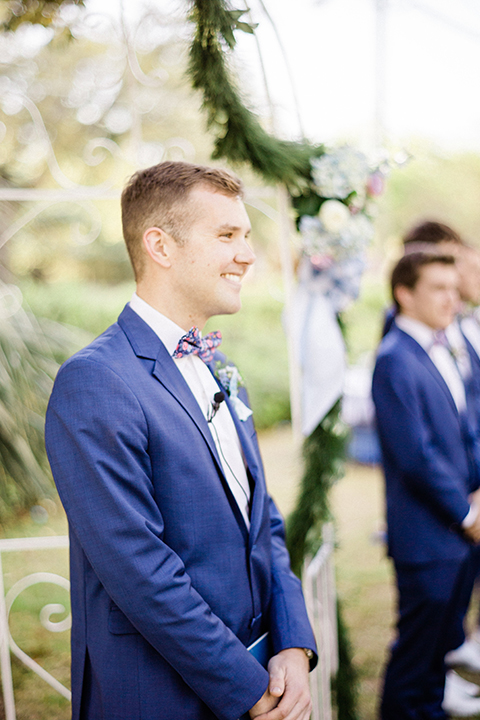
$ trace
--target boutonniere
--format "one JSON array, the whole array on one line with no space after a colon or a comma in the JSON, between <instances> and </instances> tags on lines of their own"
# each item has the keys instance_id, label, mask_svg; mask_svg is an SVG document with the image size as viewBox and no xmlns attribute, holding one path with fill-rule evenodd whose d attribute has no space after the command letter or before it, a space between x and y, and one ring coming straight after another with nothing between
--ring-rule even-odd
<instances>
[{"instance_id":1,"label":"boutonniere","mask_svg":"<svg viewBox=\"0 0 480 720\"><path fill-rule=\"evenodd\" d=\"M214 373L226 391L232 405L240 421L245 421L253 414L251 409L242 402L238 396L238 392L239 388L244 386L243 380L236 366L234 365L217 361Z\"/></svg>"},{"instance_id":2,"label":"boutonniere","mask_svg":"<svg viewBox=\"0 0 480 720\"><path fill-rule=\"evenodd\" d=\"M460 349L456 347L452 347L450 344L448 347L449 352L451 356L455 362L456 363L463 357L464 353L462 353Z\"/></svg>"}]
</instances>

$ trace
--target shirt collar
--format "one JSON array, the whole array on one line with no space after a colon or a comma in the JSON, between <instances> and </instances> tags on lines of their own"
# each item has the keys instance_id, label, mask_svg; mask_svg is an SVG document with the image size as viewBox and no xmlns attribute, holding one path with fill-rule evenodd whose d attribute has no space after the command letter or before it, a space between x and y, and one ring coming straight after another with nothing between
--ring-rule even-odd
<instances>
[{"instance_id":1,"label":"shirt collar","mask_svg":"<svg viewBox=\"0 0 480 720\"><path fill-rule=\"evenodd\" d=\"M183 329L167 317L162 314L141 298L134 292L129 304L131 309L139 315L156 334L164 344L170 355L172 355L176 348L181 337L185 334L185 330Z\"/></svg>"},{"instance_id":2,"label":"shirt collar","mask_svg":"<svg viewBox=\"0 0 480 720\"><path fill-rule=\"evenodd\" d=\"M415 339L425 351L429 352L435 340L435 334L434 330L422 322L408 316L400 314L395 317L396 326Z\"/></svg>"}]
</instances>

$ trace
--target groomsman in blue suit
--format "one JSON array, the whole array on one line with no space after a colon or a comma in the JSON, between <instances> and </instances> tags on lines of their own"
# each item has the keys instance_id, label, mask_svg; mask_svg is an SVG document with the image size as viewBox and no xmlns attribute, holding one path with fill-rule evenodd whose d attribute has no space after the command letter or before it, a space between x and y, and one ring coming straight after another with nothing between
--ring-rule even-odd
<instances>
[{"instance_id":1,"label":"groomsman in blue suit","mask_svg":"<svg viewBox=\"0 0 480 720\"><path fill-rule=\"evenodd\" d=\"M53 474L69 520L71 555L73 720L236 720L241 716L270 720L308 720L311 707L307 674L316 661L316 650L298 578L291 573L282 520L267 492L254 426L237 370L216 348L221 340L216 332L202 339L200 331L211 316L239 311L241 282L255 258L248 242L250 223L242 199L242 183L228 172L184 163L166 162L134 174L122 194L123 231L136 279L136 291L116 322L95 341L64 364L57 377L47 413L46 443ZM267 633L271 658L266 669L248 648Z\"/></svg>"},{"instance_id":2,"label":"groomsman in blue suit","mask_svg":"<svg viewBox=\"0 0 480 720\"><path fill-rule=\"evenodd\" d=\"M386 671L381 709L382 720L438 720L450 712L467 716L480 712L480 699L464 697L461 708L449 706L449 698L443 698L445 681L444 654L462 642L461 612L471 591L475 568L473 544L480 542L480 518L478 493L480 460L476 423L476 398L471 396L471 384L465 380L444 332L454 318L458 305L458 277L453 257L413 252L399 261L392 274L392 292L398 311L394 325L380 346L373 379L373 393L385 471L389 555L394 561L398 590L398 632Z\"/></svg>"}]
</instances>

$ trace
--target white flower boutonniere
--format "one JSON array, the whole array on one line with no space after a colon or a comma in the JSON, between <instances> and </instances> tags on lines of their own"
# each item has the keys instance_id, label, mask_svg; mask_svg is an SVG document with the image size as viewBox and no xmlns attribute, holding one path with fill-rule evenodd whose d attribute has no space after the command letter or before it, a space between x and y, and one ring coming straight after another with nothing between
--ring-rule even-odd
<instances>
[{"instance_id":1,"label":"white flower boutonniere","mask_svg":"<svg viewBox=\"0 0 480 720\"><path fill-rule=\"evenodd\" d=\"M238 392L239 388L244 386L243 380L236 366L218 361L216 364L215 374L226 391L232 405L240 421L244 422L253 414L251 409L242 402L238 396Z\"/></svg>"}]
</instances>

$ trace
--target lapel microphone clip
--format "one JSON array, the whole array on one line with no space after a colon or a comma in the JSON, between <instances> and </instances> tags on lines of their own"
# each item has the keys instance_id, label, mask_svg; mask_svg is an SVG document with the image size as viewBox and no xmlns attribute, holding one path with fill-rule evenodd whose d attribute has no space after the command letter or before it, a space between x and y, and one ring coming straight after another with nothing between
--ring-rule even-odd
<instances>
[{"instance_id":1,"label":"lapel microphone clip","mask_svg":"<svg viewBox=\"0 0 480 720\"><path fill-rule=\"evenodd\" d=\"M225 395L222 391L218 391L220 392L215 393L210 407L208 411L207 422L211 422L215 416L219 409L221 404L225 399Z\"/></svg>"}]
</instances>

